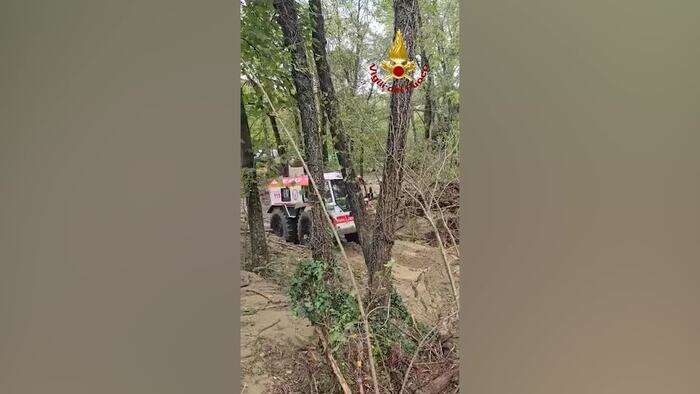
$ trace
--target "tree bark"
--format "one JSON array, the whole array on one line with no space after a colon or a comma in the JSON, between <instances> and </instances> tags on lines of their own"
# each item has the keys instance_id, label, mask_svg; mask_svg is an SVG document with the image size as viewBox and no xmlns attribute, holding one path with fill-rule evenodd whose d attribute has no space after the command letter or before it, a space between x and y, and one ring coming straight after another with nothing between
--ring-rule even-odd
<instances>
[{"instance_id":1,"label":"tree bark","mask_svg":"<svg viewBox=\"0 0 700 394\"><path fill-rule=\"evenodd\" d=\"M416 128L415 115L415 111L412 111L411 124L411 125L413 132L413 138L414 144L417 144L418 142L418 133Z\"/></svg>"},{"instance_id":2,"label":"tree bark","mask_svg":"<svg viewBox=\"0 0 700 394\"><path fill-rule=\"evenodd\" d=\"M320 82L317 75L312 75L314 84L313 83L314 91L314 102L316 107L316 111L318 116L318 123L320 127L319 131L321 139L322 157L324 168L327 168L328 160L328 149L325 136L327 132L326 117L323 110L322 100L323 100L321 91L320 86ZM308 56L312 58L314 57L313 52L307 51Z\"/></svg>"},{"instance_id":3,"label":"tree bark","mask_svg":"<svg viewBox=\"0 0 700 394\"><path fill-rule=\"evenodd\" d=\"M432 86L433 84L432 74L429 70L427 77L425 91L424 113L425 135L425 139L428 140L433 138L431 126L432 126L433 116ZM423 61L423 65L430 67L429 63L429 59L425 51L426 50L422 50L421 57Z\"/></svg>"},{"instance_id":4,"label":"tree bark","mask_svg":"<svg viewBox=\"0 0 700 394\"><path fill-rule=\"evenodd\" d=\"M269 130L264 118L261 120L263 132L264 142L264 149L267 154L270 157L272 157L272 148L270 144L269 135ZM262 104L261 103L261 107L264 112L264 108Z\"/></svg>"},{"instance_id":5,"label":"tree bark","mask_svg":"<svg viewBox=\"0 0 700 394\"><path fill-rule=\"evenodd\" d=\"M241 156L242 178L243 188L245 192L248 221L249 226L250 248L250 261L248 265L244 267L248 270L261 267L269 263L269 255L267 246L262 213L262 207L259 192L253 152L249 126L243 100L243 92L241 88Z\"/></svg>"},{"instance_id":6,"label":"tree bark","mask_svg":"<svg viewBox=\"0 0 700 394\"><path fill-rule=\"evenodd\" d=\"M361 61L362 49L364 41L364 35L362 29L363 29L361 21L362 4L362 0L358 0L357 4L355 24L356 33L355 40L354 56L353 69L353 75L352 90L353 94L357 94L357 92L359 85L359 78Z\"/></svg>"},{"instance_id":7,"label":"tree bark","mask_svg":"<svg viewBox=\"0 0 700 394\"><path fill-rule=\"evenodd\" d=\"M321 90L319 89L317 92L317 96L319 107L320 129L320 133L322 142L322 146L323 162L326 167L328 163L329 151L328 145L326 140L326 136L328 133L327 117L324 111L323 104L323 99Z\"/></svg>"},{"instance_id":8,"label":"tree bark","mask_svg":"<svg viewBox=\"0 0 700 394\"><path fill-rule=\"evenodd\" d=\"M304 155L307 155L307 149L306 144L304 139L304 135L300 121L300 113L298 108L293 110L292 110L294 119L293 117L294 122L296 135L297 139L299 142L299 144L303 146L303 149Z\"/></svg>"},{"instance_id":9,"label":"tree bark","mask_svg":"<svg viewBox=\"0 0 700 394\"><path fill-rule=\"evenodd\" d=\"M292 76L296 92L296 100L300 116L300 130L303 130L303 138L307 156L306 160L310 173L322 195L325 195L326 188L323 175L322 141L318 126L313 89L313 82L309 69L303 37L300 31L297 13L294 0L274 0L274 7L277 12L277 21L283 33L285 46L292 52ZM325 201L318 201L314 193L307 193L308 200L313 202L311 239L312 257L318 260L333 261L332 246L330 235L326 230L326 220L324 215Z\"/></svg>"},{"instance_id":10,"label":"tree bark","mask_svg":"<svg viewBox=\"0 0 700 394\"><path fill-rule=\"evenodd\" d=\"M432 124L434 116L433 111L434 105L432 95L433 81L432 70L430 70L430 64L428 56L425 50L425 43L427 40L424 34L422 15L417 12L418 29L419 27L421 37L422 37L420 46L421 54L421 68L427 67L429 71L427 76L425 89L423 121L424 127L424 136L427 141L433 139ZM435 3L433 0L433 7L435 7Z\"/></svg>"},{"instance_id":11,"label":"tree bark","mask_svg":"<svg viewBox=\"0 0 700 394\"><path fill-rule=\"evenodd\" d=\"M276 117L272 114L268 112L268 116L272 128L276 146L279 156L282 157L285 153L285 147L282 142L281 137L278 126Z\"/></svg>"},{"instance_id":12,"label":"tree bark","mask_svg":"<svg viewBox=\"0 0 700 394\"><path fill-rule=\"evenodd\" d=\"M359 173L360 177L364 178L364 146L360 146L359 149Z\"/></svg>"},{"instance_id":13,"label":"tree bark","mask_svg":"<svg viewBox=\"0 0 700 394\"><path fill-rule=\"evenodd\" d=\"M326 115L322 112L320 116L321 122L321 129L322 147L322 151L323 155L324 165L328 165L329 150L328 145L326 141L327 129L327 119Z\"/></svg>"},{"instance_id":14,"label":"tree bark","mask_svg":"<svg viewBox=\"0 0 700 394\"><path fill-rule=\"evenodd\" d=\"M330 67L327 57L326 47L325 24L320 0L309 0L309 11L313 22L312 39L312 45L322 98L322 106L327 117L335 147L342 170L343 177L346 183L348 195L348 204L353 215L360 244L366 259L369 250L369 238L366 222L366 213L362 193L357 178L351 152L350 140L340 118L340 111L332 80Z\"/></svg>"},{"instance_id":15,"label":"tree bark","mask_svg":"<svg viewBox=\"0 0 700 394\"><path fill-rule=\"evenodd\" d=\"M403 168L406 140L411 118L411 105L412 89L406 91L391 94L390 103L390 115L389 130L386 142L386 156L380 188L381 192L376 213L373 235L368 257L366 261L369 277L370 290L373 298L379 302L383 302L388 297L391 286L391 275L377 275L382 272L385 265L391 258L391 253L395 240L396 224L402 192ZM409 58L414 59L414 48L417 32L418 4L413 0L393 0L394 14L394 33L398 30L402 32ZM409 82L404 80L398 80L394 83L405 87Z\"/></svg>"}]
</instances>

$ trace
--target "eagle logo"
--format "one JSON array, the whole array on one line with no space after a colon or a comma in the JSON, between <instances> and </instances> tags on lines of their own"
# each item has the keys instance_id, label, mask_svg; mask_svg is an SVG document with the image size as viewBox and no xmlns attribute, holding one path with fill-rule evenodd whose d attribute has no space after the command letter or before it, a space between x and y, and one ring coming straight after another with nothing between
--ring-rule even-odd
<instances>
[{"instance_id":1,"label":"eagle logo","mask_svg":"<svg viewBox=\"0 0 700 394\"><path fill-rule=\"evenodd\" d=\"M395 80L406 79L413 82L412 74L416 68L416 63L408 59L408 54L406 49L401 31L397 30L393 43L388 54L388 60L385 60L380 63L381 68L390 75L385 80L385 82L392 78Z\"/></svg>"}]
</instances>

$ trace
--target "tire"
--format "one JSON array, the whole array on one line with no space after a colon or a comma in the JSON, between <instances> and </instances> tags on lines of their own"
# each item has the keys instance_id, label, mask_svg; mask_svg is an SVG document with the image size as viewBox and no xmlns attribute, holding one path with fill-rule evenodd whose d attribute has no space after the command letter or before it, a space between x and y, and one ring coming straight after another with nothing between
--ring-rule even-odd
<instances>
[{"instance_id":1,"label":"tire","mask_svg":"<svg viewBox=\"0 0 700 394\"><path fill-rule=\"evenodd\" d=\"M356 233L349 233L344 236L346 241L349 242L359 243L359 238L358 233L354 232Z\"/></svg>"},{"instance_id":2,"label":"tire","mask_svg":"<svg viewBox=\"0 0 700 394\"><path fill-rule=\"evenodd\" d=\"M287 217L286 226L287 231L286 232L285 241L293 243L298 243L298 239L297 226L298 216L296 217Z\"/></svg>"},{"instance_id":3,"label":"tire","mask_svg":"<svg viewBox=\"0 0 700 394\"><path fill-rule=\"evenodd\" d=\"M303 245L308 245L310 241L311 234L312 218L310 209L302 211L300 215L298 215L297 229L298 239L299 243Z\"/></svg>"},{"instance_id":4,"label":"tire","mask_svg":"<svg viewBox=\"0 0 700 394\"><path fill-rule=\"evenodd\" d=\"M271 211L270 226L272 233L283 238L288 242L297 243L297 218L288 216L284 208L276 207Z\"/></svg>"}]
</instances>

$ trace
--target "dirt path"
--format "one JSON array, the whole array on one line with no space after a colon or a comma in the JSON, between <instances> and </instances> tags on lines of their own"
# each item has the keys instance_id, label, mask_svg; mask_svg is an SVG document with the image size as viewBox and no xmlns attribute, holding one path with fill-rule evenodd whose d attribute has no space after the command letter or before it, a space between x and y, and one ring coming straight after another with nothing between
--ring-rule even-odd
<instances>
[{"instance_id":1,"label":"dirt path","mask_svg":"<svg viewBox=\"0 0 700 394\"><path fill-rule=\"evenodd\" d=\"M406 241L397 240L391 253L395 261L393 269L394 285L411 312L416 319L426 322L434 322L448 312L453 302L453 298L448 277L445 271L444 266L437 248ZM346 249L354 270L356 278L360 280L366 276L366 269L359 245L349 244ZM455 256L451 256L451 268L456 281L459 282L459 269L458 262Z\"/></svg>"},{"instance_id":2,"label":"dirt path","mask_svg":"<svg viewBox=\"0 0 700 394\"><path fill-rule=\"evenodd\" d=\"M278 278L273 281L249 273L249 285L241 289L241 357L242 379L246 393L296 392L289 389L308 376L302 376L295 361L300 357L311 357L313 352L309 351L316 343L312 329L306 321L293 316L288 304L286 290L282 285L291 275L299 259L309 257L308 249L284 242L274 235L269 235L268 241ZM416 319L430 324L449 312L453 302L449 283L437 248L399 240L393 248L395 286ZM362 283L366 271L359 246L355 244L344 244L356 277ZM452 267L455 278L459 282L458 260L452 255Z\"/></svg>"},{"instance_id":3,"label":"dirt path","mask_svg":"<svg viewBox=\"0 0 700 394\"><path fill-rule=\"evenodd\" d=\"M249 279L249 285L241 289L241 331L240 335L241 345L241 357L242 379L246 393L264 393L266 388L270 388L276 384L276 380L288 379L293 370L285 368L285 358L307 345L313 342L313 329L303 320L293 317L288 306L288 300L283 289L279 286L254 274L246 273Z\"/></svg>"}]
</instances>

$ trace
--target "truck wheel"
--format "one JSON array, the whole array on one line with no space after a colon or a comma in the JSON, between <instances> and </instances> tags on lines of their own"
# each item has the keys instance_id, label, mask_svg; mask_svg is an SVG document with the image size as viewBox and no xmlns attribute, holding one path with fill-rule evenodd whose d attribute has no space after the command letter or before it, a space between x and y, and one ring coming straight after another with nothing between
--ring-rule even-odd
<instances>
[{"instance_id":1,"label":"truck wheel","mask_svg":"<svg viewBox=\"0 0 700 394\"><path fill-rule=\"evenodd\" d=\"M312 221L311 210L304 210L299 216L297 229L298 239L300 244L307 245L309 244L311 236Z\"/></svg>"},{"instance_id":2,"label":"truck wheel","mask_svg":"<svg viewBox=\"0 0 700 394\"><path fill-rule=\"evenodd\" d=\"M350 242L359 243L359 238L358 233L354 232L356 233L351 233L345 234L345 238L347 242Z\"/></svg>"},{"instance_id":3,"label":"truck wheel","mask_svg":"<svg viewBox=\"0 0 700 394\"><path fill-rule=\"evenodd\" d=\"M297 241L297 217L289 217L284 209L279 207L273 209L271 213L270 223L270 227L273 233L285 239L284 241L296 243Z\"/></svg>"}]
</instances>

